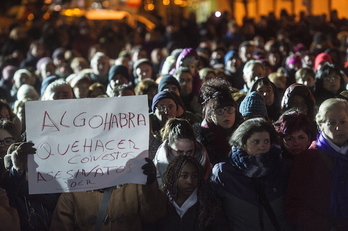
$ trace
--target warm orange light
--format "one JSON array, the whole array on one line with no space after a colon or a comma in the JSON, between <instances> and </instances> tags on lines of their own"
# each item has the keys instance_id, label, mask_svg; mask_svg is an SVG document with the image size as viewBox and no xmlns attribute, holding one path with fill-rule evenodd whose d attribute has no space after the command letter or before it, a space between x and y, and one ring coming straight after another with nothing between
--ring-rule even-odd
<instances>
[{"instance_id":1,"label":"warm orange light","mask_svg":"<svg viewBox=\"0 0 348 231\"><path fill-rule=\"evenodd\" d=\"M27 19L31 21L35 18L33 14L31 13L30 13L27 18Z\"/></svg>"},{"instance_id":2,"label":"warm orange light","mask_svg":"<svg viewBox=\"0 0 348 231\"><path fill-rule=\"evenodd\" d=\"M72 10L72 14L75 15L80 15L81 11L79 8L75 8Z\"/></svg>"},{"instance_id":3,"label":"warm orange light","mask_svg":"<svg viewBox=\"0 0 348 231\"><path fill-rule=\"evenodd\" d=\"M52 2L52 0L45 0L44 3L45 4L51 4Z\"/></svg>"},{"instance_id":4,"label":"warm orange light","mask_svg":"<svg viewBox=\"0 0 348 231\"><path fill-rule=\"evenodd\" d=\"M153 11L155 8L154 4L150 3L152 4L147 4L147 10L149 11Z\"/></svg>"},{"instance_id":5,"label":"warm orange light","mask_svg":"<svg viewBox=\"0 0 348 231\"><path fill-rule=\"evenodd\" d=\"M48 20L50 18L50 14L48 13L46 13L43 15L43 19Z\"/></svg>"},{"instance_id":6,"label":"warm orange light","mask_svg":"<svg viewBox=\"0 0 348 231\"><path fill-rule=\"evenodd\" d=\"M174 4L177 5L181 5L183 1L181 0L174 0Z\"/></svg>"},{"instance_id":7,"label":"warm orange light","mask_svg":"<svg viewBox=\"0 0 348 231\"><path fill-rule=\"evenodd\" d=\"M103 0L102 5L104 8L108 8L110 4L109 5L109 1L104 1Z\"/></svg>"},{"instance_id":8,"label":"warm orange light","mask_svg":"<svg viewBox=\"0 0 348 231\"><path fill-rule=\"evenodd\" d=\"M164 0L162 1L163 5L169 5L170 4L170 0Z\"/></svg>"},{"instance_id":9,"label":"warm orange light","mask_svg":"<svg viewBox=\"0 0 348 231\"><path fill-rule=\"evenodd\" d=\"M127 5L130 7L134 7L135 8L140 6L142 2L141 0L127 0Z\"/></svg>"}]
</instances>

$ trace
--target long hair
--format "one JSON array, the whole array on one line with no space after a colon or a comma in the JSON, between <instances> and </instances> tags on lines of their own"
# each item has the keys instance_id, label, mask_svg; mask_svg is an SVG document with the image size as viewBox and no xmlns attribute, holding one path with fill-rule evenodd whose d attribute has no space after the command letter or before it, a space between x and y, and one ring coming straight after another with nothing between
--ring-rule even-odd
<instances>
[{"instance_id":1,"label":"long hair","mask_svg":"<svg viewBox=\"0 0 348 231\"><path fill-rule=\"evenodd\" d=\"M193 164L196 168L198 172L197 198L199 203L199 212L198 221L200 229L204 229L206 227L210 225L215 216L221 209L221 205L209 189L207 183L203 177L203 169L201 165L196 158L192 156L181 155L174 158L173 160L168 166L164 175L161 188L164 193L169 196L174 202L178 197L178 180L181 172L185 165L185 164L189 163ZM170 200L169 202L169 206L172 210L174 208Z\"/></svg>"}]
</instances>

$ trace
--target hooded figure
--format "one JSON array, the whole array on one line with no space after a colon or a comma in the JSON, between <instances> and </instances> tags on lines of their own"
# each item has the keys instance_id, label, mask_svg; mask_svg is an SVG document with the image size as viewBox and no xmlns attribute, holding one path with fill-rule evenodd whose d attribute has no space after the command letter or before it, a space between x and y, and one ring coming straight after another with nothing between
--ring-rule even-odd
<instances>
[{"instance_id":1,"label":"hooded figure","mask_svg":"<svg viewBox=\"0 0 348 231\"><path fill-rule=\"evenodd\" d=\"M274 84L267 78L260 78L255 81L250 90L250 92L256 91L264 97L267 110L268 117L273 121L275 121L279 118L280 114L280 99L278 90Z\"/></svg>"},{"instance_id":2,"label":"hooded figure","mask_svg":"<svg viewBox=\"0 0 348 231\"><path fill-rule=\"evenodd\" d=\"M296 83L291 85L286 89L281 102L281 109L282 113L292 108L296 108L298 109L309 117L311 121L314 121L315 111L315 101L314 97L309 89L309 88L304 85Z\"/></svg>"}]
</instances>

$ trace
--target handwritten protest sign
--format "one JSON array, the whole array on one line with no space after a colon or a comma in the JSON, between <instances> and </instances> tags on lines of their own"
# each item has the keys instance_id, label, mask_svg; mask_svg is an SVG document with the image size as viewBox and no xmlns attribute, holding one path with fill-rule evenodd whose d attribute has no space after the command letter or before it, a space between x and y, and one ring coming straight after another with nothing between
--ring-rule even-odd
<instances>
[{"instance_id":1,"label":"handwritten protest sign","mask_svg":"<svg viewBox=\"0 0 348 231\"><path fill-rule=\"evenodd\" d=\"M27 102L26 109L27 139L34 142L37 153L28 157L28 168L29 194L35 194L82 191L98 189L125 183L135 183L144 184L147 178L142 172L141 167L145 162L143 158L147 156L149 139L148 105L146 96L129 96L125 97L63 100Z\"/></svg>"}]
</instances>

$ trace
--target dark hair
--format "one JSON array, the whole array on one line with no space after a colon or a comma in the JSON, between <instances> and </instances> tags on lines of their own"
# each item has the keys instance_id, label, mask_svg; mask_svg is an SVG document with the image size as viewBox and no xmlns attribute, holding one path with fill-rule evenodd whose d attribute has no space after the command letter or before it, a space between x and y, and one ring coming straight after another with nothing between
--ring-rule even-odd
<instances>
[{"instance_id":1,"label":"dark hair","mask_svg":"<svg viewBox=\"0 0 348 231\"><path fill-rule=\"evenodd\" d=\"M234 132L232 136L229 141L231 146L234 146L242 149L243 150L245 149L245 145L247 141L254 133L261 132L268 132L270 136L271 145L272 144L276 143L277 139L276 133L274 128L272 124L270 122L263 118L252 118L243 122Z\"/></svg>"},{"instance_id":2,"label":"dark hair","mask_svg":"<svg viewBox=\"0 0 348 231\"><path fill-rule=\"evenodd\" d=\"M15 142L17 142L21 141L21 136L15 124L11 121L6 120L2 119L0 119L0 129L3 129L7 131L15 140Z\"/></svg>"},{"instance_id":3,"label":"dark hair","mask_svg":"<svg viewBox=\"0 0 348 231\"><path fill-rule=\"evenodd\" d=\"M218 202L209 189L207 183L204 178L203 168L197 159L193 156L179 155L172 160L169 164L164 175L162 185L161 187L163 192L170 197L173 202L178 198L178 180L181 172L183 168L187 163L191 163L196 167L198 172L197 199L199 203L199 210L198 223L201 231L208 226L215 217L215 215L220 211L221 207L220 203ZM174 210L172 203L169 203L169 207Z\"/></svg>"},{"instance_id":4,"label":"dark hair","mask_svg":"<svg viewBox=\"0 0 348 231\"><path fill-rule=\"evenodd\" d=\"M324 63L316 73L315 80L315 92L321 92L326 91L323 87L323 79L333 73L335 73L340 76L340 88L338 91L338 93L344 90L345 90L345 82L341 73L341 71L337 65L328 63Z\"/></svg>"},{"instance_id":5,"label":"dark hair","mask_svg":"<svg viewBox=\"0 0 348 231\"><path fill-rule=\"evenodd\" d=\"M283 138L290 135L295 132L298 131L302 130L306 133L310 140L315 140L316 138L316 134L313 121L311 121L307 115L301 112L296 109L290 109L281 115L279 119L273 124L277 133L278 133L279 137Z\"/></svg>"},{"instance_id":6,"label":"dark hair","mask_svg":"<svg viewBox=\"0 0 348 231\"><path fill-rule=\"evenodd\" d=\"M281 112L283 113L288 110L292 108L291 101L292 103L292 98L295 96L300 96L304 99L308 109L307 114L307 115L310 119L314 120L315 112L315 99L309 88L302 84L294 83L289 86L285 91L281 102Z\"/></svg>"},{"instance_id":7,"label":"dark hair","mask_svg":"<svg viewBox=\"0 0 348 231\"><path fill-rule=\"evenodd\" d=\"M211 118L213 113L215 109L224 107L231 106L235 107L237 112L238 107L232 96L233 91L232 87L228 81L218 78L213 78L202 84L201 90L200 99L203 106L203 111L202 109L203 117L209 122L211 122ZM236 112L236 121L241 116Z\"/></svg>"},{"instance_id":8,"label":"dark hair","mask_svg":"<svg viewBox=\"0 0 348 231\"><path fill-rule=\"evenodd\" d=\"M188 139L194 141L196 140L195 137L193 129L190 123L186 119L174 118L169 118L164 127L161 130L162 141L168 140L169 145L173 144L173 143L179 139Z\"/></svg>"},{"instance_id":9,"label":"dark hair","mask_svg":"<svg viewBox=\"0 0 348 231\"><path fill-rule=\"evenodd\" d=\"M4 100L0 99L0 111L2 108L6 108L8 111L10 116L9 120L10 119L12 122L13 120L16 116L13 111L10 105Z\"/></svg>"}]
</instances>

